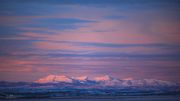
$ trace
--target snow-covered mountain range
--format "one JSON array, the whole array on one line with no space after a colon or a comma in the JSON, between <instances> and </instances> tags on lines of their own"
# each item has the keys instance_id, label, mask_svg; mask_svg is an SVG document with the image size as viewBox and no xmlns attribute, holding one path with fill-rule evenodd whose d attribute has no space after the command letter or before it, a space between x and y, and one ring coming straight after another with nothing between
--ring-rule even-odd
<instances>
[{"instance_id":1,"label":"snow-covered mountain range","mask_svg":"<svg viewBox=\"0 0 180 101\"><path fill-rule=\"evenodd\" d=\"M12 96L16 98L43 97L54 97L75 96L112 96L133 95L151 95L170 94L180 94L180 83L151 79L143 79L139 80L133 79L120 79L114 78L108 75L91 78L89 78L86 76L74 77L70 77L62 75L49 75L47 76L39 79L33 82L12 82L0 81L0 98L8 98Z\"/></svg>"},{"instance_id":2,"label":"snow-covered mountain range","mask_svg":"<svg viewBox=\"0 0 180 101\"><path fill-rule=\"evenodd\" d=\"M151 86L155 87L162 86L176 86L180 84L178 83L172 82L159 80L153 79L143 79L139 80L131 79L120 79L114 78L110 76L106 75L92 78L93 79L89 79L88 76L72 77L70 77L62 75L48 75L48 76L41 78L35 81L37 83L42 83L40 84L47 83L64 83L75 84L79 83L79 85L86 85L86 84L90 86L100 86L104 87L104 86L121 87L142 87ZM91 84L91 85L88 84L92 83Z\"/></svg>"}]
</instances>

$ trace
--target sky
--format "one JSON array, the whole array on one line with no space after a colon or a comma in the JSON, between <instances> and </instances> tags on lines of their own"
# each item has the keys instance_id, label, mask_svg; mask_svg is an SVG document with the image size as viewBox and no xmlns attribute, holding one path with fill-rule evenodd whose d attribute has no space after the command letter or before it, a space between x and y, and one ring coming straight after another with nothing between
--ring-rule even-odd
<instances>
[{"instance_id":1,"label":"sky","mask_svg":"<svg viewBox=\"0 0 180 101\"><path fill-rule=\"evenodd\" d=\"M180 0L28 0L1 0L0 3L0 81L26 81L30 82L51 74L54 75L81 76L85 75L91 77L106 75L109 75L121 79L131 78L136 79L156 79L172 81L180 81L180 4Z\"/></svg>"}]
</instances>

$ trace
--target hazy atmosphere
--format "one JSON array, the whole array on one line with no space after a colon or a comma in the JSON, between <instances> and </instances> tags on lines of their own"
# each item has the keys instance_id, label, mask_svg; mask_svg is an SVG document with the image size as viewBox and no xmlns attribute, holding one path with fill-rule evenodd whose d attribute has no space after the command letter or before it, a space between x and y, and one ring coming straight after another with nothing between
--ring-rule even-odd
<instances>
[{"instance_id":1,"label":"hazy atmosphere","mask_svg":"<svg viewBox=\"0 0 180 101\"><path fill-rule=\"evenodd\" d=\"M180 82L180 11L180 0L27 0L1 0L0 3L0 81L34 81L40 78L50 75L64 75L72 77L87 76L91 78L99 76L108 75L121 79L154 79Z\"/></svg>"}]
</instances>

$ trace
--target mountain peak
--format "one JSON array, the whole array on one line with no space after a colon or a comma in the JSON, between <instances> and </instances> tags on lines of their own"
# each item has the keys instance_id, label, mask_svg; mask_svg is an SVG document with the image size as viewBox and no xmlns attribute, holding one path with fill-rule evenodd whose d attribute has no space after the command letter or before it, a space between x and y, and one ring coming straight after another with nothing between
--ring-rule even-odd
<instances>
[{"instance_id":1,"label":"mountain peak","mask_svg":"<svg viewBox=\"0 0 180 101\"><path fill-rule=\"evenodd\" d=\"M104 75L104 76L95 77L94 80L97 81L108 81L114 79L108 75Z\"/></svg>"},{"instance_id":2,"label":"mountain peak","mask_svg":"<svg viewBox=\"0 0 180 101\"><path fill-rule=\"evenodd\" d=\"M67 82L71 83L72 81L72 79L66 76L62 75L48 75L48 76L41 78L34 82L41 83L57 82Z\"/></svg>"},{"instance_id":3,"label":"mountain peak","mask_svg":"<svg viewBox=\"0 0 180 101\"><path fill-rule=\"evenodd\" d=\"M84 81L88 80L88 76L81 76L77 77L73 77L75 80Z\"/></svg>"}]
</instances>

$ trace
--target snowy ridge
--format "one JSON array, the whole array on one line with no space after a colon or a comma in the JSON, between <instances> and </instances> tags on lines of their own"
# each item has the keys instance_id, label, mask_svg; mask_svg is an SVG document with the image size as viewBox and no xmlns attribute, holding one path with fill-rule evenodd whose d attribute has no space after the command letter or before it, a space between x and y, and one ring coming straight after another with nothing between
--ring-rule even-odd
<instances>
[{"instance_id":1,"label":"snowy ridge","mask_svg":"<svg viewBox=\"0 0 180 101\"><path fill-rule=\"evenodd\" d=\"M155 86L175 86L179 84L177 83L166 81L159 80L153 79L144 79L140 80L128 79L120 79L114 78L110 76L107 75L103 76L95 77L91 79L88 78L88 76L72 77L70 77L62 75L48 75L48 76L41 78L35 81L37 83L67 83L74 84L78 82L79 84L83 83L84 84L88 84L88 86L91 81L91 85L89 86L106 86L123 87L131 87L133 86L138 87Z\"/></svg>"},{"instance_id":2,"label":"snowy ridge","mask_svg":"<svg viewBox=\"0 0 180 101\"><path fill-rule=\"evenodd\" d=\"M58 82L70 82L68 83L72 82L72 79L66 76L62 75L48 75L48 76L41 78L38 80L34 82L41 83L45 83Z\"/></svg>"},{"instance_id":3,"label":"snowy ridge","mask_svg":"<svg viewBox=\"0 0 180 101\"><path fill-rule=\"evenodd\" d=\"M120 79L114 78L108 75L91 78L87 77L88 76L72 77L61 75L49 75L47 76L39 79L34 82L12 82L0 81L0 92L4 92L2 98L9 98L13 93L16 98L28 98L33 97L31 98L37 97L35 98L42 97L57 97L78 96L115 96L134 95L164 95L162 94L168 95L166 94L175 95L180 94L180 83L165 81L153 79L148 79L136 80L131 78L125 79Z\"/></svg>"}]
</instances>

